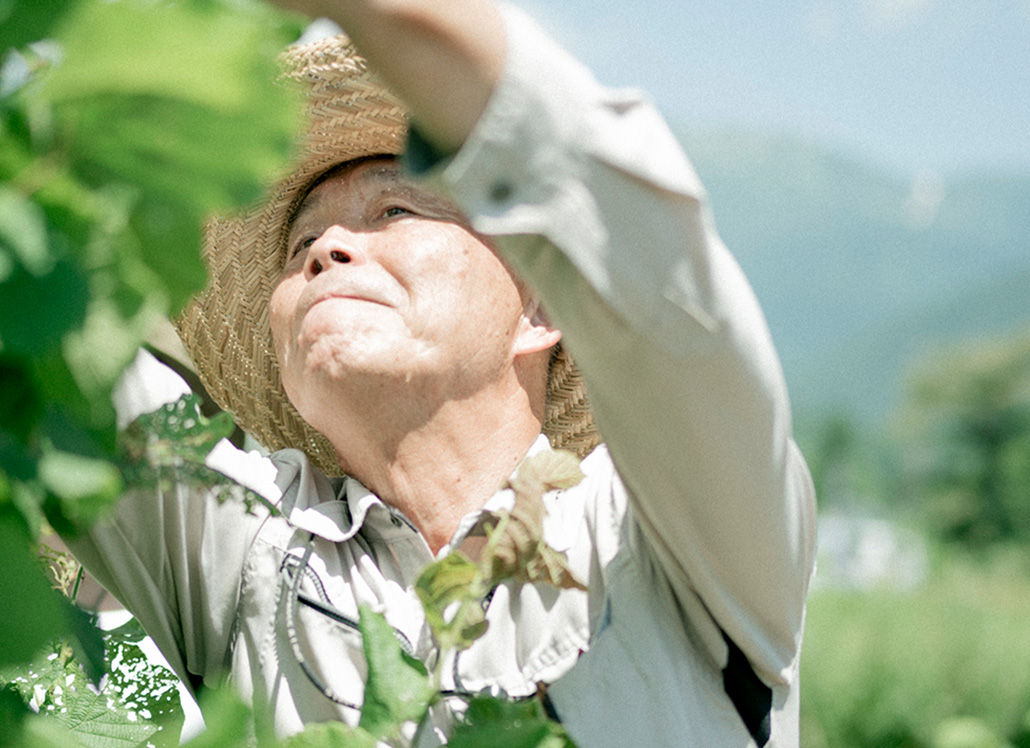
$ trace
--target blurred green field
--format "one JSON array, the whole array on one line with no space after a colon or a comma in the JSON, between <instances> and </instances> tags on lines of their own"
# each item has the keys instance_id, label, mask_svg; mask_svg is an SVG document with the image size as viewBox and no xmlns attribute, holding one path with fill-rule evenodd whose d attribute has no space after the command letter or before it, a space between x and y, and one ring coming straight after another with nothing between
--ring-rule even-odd
<instances>
[{"instance_id":1,"label":"blurred green field","mask_svg":"<svg viewBox=\"0 0 1030 748\"><path fill-rule=\"evenodd\" d=\"M1030 557L1024 551L995 552L989 560L973 560L958 554L938 560L927 580L912 590L815 590L810 599L802 664L802 748L1030 748Z\"/></svg>"}]
</instances>

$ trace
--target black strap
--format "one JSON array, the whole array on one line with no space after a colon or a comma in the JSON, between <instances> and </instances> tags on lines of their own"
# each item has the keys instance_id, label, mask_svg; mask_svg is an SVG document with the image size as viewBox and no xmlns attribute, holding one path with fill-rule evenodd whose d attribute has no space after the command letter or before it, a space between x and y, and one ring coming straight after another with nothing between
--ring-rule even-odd
<instances>
[{"instance_id":1,"label":"black strap","mask_svg":"<svg viewBox=\"0 0 1030 748\"><path fill-rule=\"evenodd\" d=\"M724 689L732 702L750 734L758 746L765 746L771 737L771 727L772 691L756 674L740 648L723 632L723 637L729 647L727 664L723 671L723 681Z\"/></svg>"}]
</instances>

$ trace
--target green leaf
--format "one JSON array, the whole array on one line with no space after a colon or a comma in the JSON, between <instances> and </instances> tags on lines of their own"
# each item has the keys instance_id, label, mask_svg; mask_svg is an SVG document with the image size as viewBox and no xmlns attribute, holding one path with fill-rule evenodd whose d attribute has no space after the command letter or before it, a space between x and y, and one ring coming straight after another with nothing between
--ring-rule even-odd
<instances>
[{"instance_id":1,"label":"green leaf","mask_svg":"<svg viewBox=\"0 0 1030 748\"><path fill-rule=\"evenodd\" d=\"M80 748L78 741L57 722L44 716L32 714L22 724L23 730L16 742L10 744L12 748ZM5 745L0 739L0 746Z\"/></svg>"},{"instance_id":2,"label":"green leaf","mask_svg":"<svg viewBox=\"0 0 1030 748\"><path fill-rule=\"evenodd\" d=\"M113 2L93 1L79 3L72 13L67 15L54 35L64 47L65 57L61 71L48 83L47 90L55 100L72 99L115 91L173 98L224 111L238 111L261 104L277 72L275 56L297 37L302 27L268 5L254 0L219 0L208 2L155 3L148 0L117 0ZM292 115L283 113L283 97L273 91L268 102L270 118L284 117L292 121Z\"/></svg>"},{"instance_id":3,"label":"green leaf","mask_svg":"<svg viewBox=\"0 0 1030 748\"><path fill-rule=\"evenodd\" d=\"M68 689L63 696L67 711L60 720L71 733L76 736L85 748L137 748L157 732L158 726L132 717L125 711L110 708L107 696L103 694L95 694L82 683L75 690Z\"/></svg>"},{"instance_id":4,"label":"green leaf","mask_svg":"<svg viewBox=\"0 0 1030 748\"><path fill-rule=\"evenodd\" d=\"M32 275L43 275L53 264L48 245L45 215L42 209L19 193L0 184L0 282L6 280L13 271L16 261Z\"/></svg>"},{"instance_id":5,"label":"green leaf","mask_svg":"<svg viewBox=\"0 0 1030 748\"><path fill-rule=\"evenodd\" d=\"M106 499L119 494L122 488L119 473L113 464L105 461L54 450L50 450L44 454L39 464L39 475L45 486L62 500L73 501L80 501L99 496Z\"/></svg>"},{"instance_id":6,"label":"green leaf","mask_svg":"<svg viewBox=\"0 0 1030 748\"><path fill-rule=\"evenodd\" d=\"M43 413L43 404L39 393L36 388L30 371L23 361L0 353L0 434L6 433L19 444L26 444ZM7 456L0 438L0 469L9 470L16 455ZM20 469L15 474L24 475L24 471Z\"/></svg>"},{"instance_id":7,"label":"green leaf","mask_svg":"<svg viewBox=\"0 0 1030 748\"><path fill-rule=\"evenodd\" d=\"M232 435L236 427L229 413L221 412L209 419L201 413L200 400L196 395L188 394L174 402L166 404L157 410L139 417L119 435L122 474L130 487L151 488L157 485L163 486L173 479L178 483L214 491L219 500L240 499L249 512L258 503L272 514L278 514L278 508L262 496L231 481L223 475L207 466L206 459L212 448L222 439Z\"/></svg>"},{"instance_id":8,"label":"green leaf","mask_svg":"<svg viewBox=\"0 0 1030 748\"><path fill-rule=\"evenodd\" d=\"M15 685L0 683L0 748L13 748L24 745L25 721L32 713L26 705Z\"/></svg>"},{"instance_id":9,"label":"green leaf","mask_svg":"<svg viewBox=\"0 0 1030 748\"><path fill-rule=\"evenodd\" d=\"M123 485L119 471L113 463L107 461L55 450L46 450L39 463L39 477L45 487L58 501L63 517L75 525L88 524L103 515L121 496Z\"/></svg>"},{"instance_id":10,"label":"green leaf","mask_svg":"<svg viewBox=\"0 0 1030 748\"><path fill-rule=\"evenodd\" d=\"M292 88L275 83L277 53L296 38L298 27L264 4L245 0L157 3L146 0L121 0L117 2L83 2L63 20L57 35L66 53L62 64L48 75L43 93L53 102L56 121L67 131L63 139L72 172L94 187L120 181L138 187L140 198L132 211L131 227L139 239L139 257L162 279L174 314L203 284L205 275L199 257L200 227L211 214L250 204L284 167L289 156L302 109Z\"/></svg>"},{"instance_id":11,"label":"green leaf","mask_svg":"<svg viewBox=\"0 0 1030 748\"><path fill-rule=\"evenodd\" d=\"M202 692L200 702L207 729L198 736L184 744L184 748L250 748L252 744L252 712L239 698L232 688L225 687L215 690Z\"/></svg>"},{"instance_id":12,"label":"green leaf","mask_svg":"<svg viewBox=\"0 0 1030 748\"><path fill-rule=\"evenodd\" d=\"M147 634L136 617L132 617L120 626L116 628L107 630L104 636L109 643L115 643L119 646L123 644L137 644L147 638Z\"/></svg>"},{"instance_id":13,"label":"green leaf","mask_svg":"<svg viewBox=\"0 0 1030 748\"><path fill-rule=\"evenodd\" d=\"M426 566L416 580L415 589L427 613L433 612L442 616L444 611L452 602L472 597L479 598L483 593L478 584L479 580L478 567L458 550L445 557Z\"/></svg>"},{"instance_id":14,"label":"green leaf","mask_svg":"<svg viewBox=\"0 0 1030 748\"><path fill-rule=\"evenodd\" d=\"M62 351L64 359L78 388L93 402L109 402L113 388L127 365L134 358L145 335L152 329L156 315L144 312L129 320L123 317L113 300L94 297L88 308L83 326L68 333L63 340Z\"/></svg>"},{"instance_id":15,"label":"green leaf","mask_svg":"<svg viewBox=\"0 0 1030 748\"><path fill-rule=\"evenodd\" d=\"M47 36L53 27L74 4L74 0L0 0L0 54L12 47L19 47Z\"/></svg>"},{"instance_id":16,"label":"green leaf","mask_svg":"<svg viewBox=\"0 0 1030 748\"><path fill-rule=\"evenodd\" d=\"M31 553L31 568L21 581L21 589L13 588L9 581L0 582L0 604L11 604L12 600L19 600L18 616L13 616L3 632L5 644L14 641L16 660L5 661L0 658L0 665L15 663L28 663L45 646L59 637L69 640L94 683L98 683L105 670L104 645L101 635L90 616L74 606L68 598L51 589L51 584L43 575L35 553ZM0 538L5 542L0 552L0 560L3 553L24 548L25 542L16 518L7 513L2 513L12 521L0 528ZM28 635L20 634L19 627L27 625L39 630ZM19 653L16 643L20 640L24 642Z\"/></svg>"},{"instance_id":17,"label":"green leaf","mask_svg":"<svg viewBox=\"0 0 1030 748\"><path fill-rule=\"evenodd\" d=\"M472 700L466 713L464 722L455 729L453 737L447 744L453 748L493 748L497 746L508 748L576 748L574 744L561 725L547 719L537 701L510 702L488 697L481 697Z\"/></svg>"},{"instance_id":18,"label":"green leaf","mask_svg":"<svg viewBox=\"0 0 1030 748\"><path fill-rule=\"evenodd\" d=\"M155 275L161 278L169 300L171 316L177 314L194 295L203 289L206 278L206 270L201 259L199 249L202 240L201 227L205 214L201 208L193 208L183 202L147 194L132 214L131 226L139 238L140 244L139 257ZM189 181L190 177L184 177L183 181Z\"/></svg>"},{"instance_id":19,"label":"green leaf","mask_svg":"<svg viewBox=\"0 0 1030 748\"><path fill-rule=\"evenodd\" d=\"M0 284L0 345L5 352L14 352L35 356L56 348L67 331L83 325L89 296L85 277L77 266L68 259L57 261L49 272L38 276L32 274L17 264L5 281Z\"/></svg>"},{"instance_id":20,"label":"green leaf","mask_svg":"<svg viewBox=\"0 0 1030 748\"><path fill-rule=\"evenodd\" d=\"M359 623L368 665L368 675L359 727L378 738L390 738L398 735L403 724L410 721L418 722L422 719L434 694L424 666L403 652L390 625L382 615L374 612L367 606L361 606Z\"/></svg>"},{"instance_id":21,"label":"green leaf","mask_svg":"<svg viewBox=\"0 0 1030 748\"><path fill-rule=\"evenodd\" d=\"M113 406L109 397L101 399L99 393L83 391L62 350L55 350L44 356L35 357L31 362L32 375L36 389L44 403L44 413L41 422L40 439L63 451L101 456L113 453L116 442L115 417Z\"/></svg>"},{"instance_id":22,"label":"green leaf","mask_svg":"<svg viewBox=\"0 0 1030 748\"><path fill-rule=\"evenodd\" d=\"M101 678L107 671L104 639L92 616L74 605L67 597L62 596L62 602L69 625L68 640L73 649L77 660L89 681L95 685L99 683Z\"/></svg>"},{"instance_id":23,"label":"green leaf","mask_svg":"<svg viewBox=\"0 0 1030 748\"><path fill-rule=\"evenodd\" d=\"M9 512L20 522L20 526L25 529L27 537L38 538L45 518L42 508L45 496L37 481L33 480L25 481L15 477L11 480L0 471L0 513Z\"/></svg>"},{"instance_id":24,"label":"green leaf","mask_svg":"<svg viewBox=\"0 0 1030 748\"><path fill-rule=\"evenodd\" d=\"M146 635L136 619L132 619L120 628L104 634L105 659L108 678L104 686L104 693L117 699L120 710L136 715L135 720L148 723L158 729L149 736L149 742L159 747L174 748L179 745L184 716L178 689L179 678L168 668L152 663L138 645Z\"/></svg>"},{"instance_id":25,"label":"green leaf","mask_svg":"<svg viewBox=\"0 0 1030 748\"><path fill-rule=\"evenodd\" d=\"M135 644L124 644L115 637L108 637L107 661L110 666L110 675L101 688L91 685L78 659L72 655L72 649L62 642L56 642L32 662L19 669L8 669L2 675L43 720L60 726L64 739L58 745L75 745L87 748L134 748L145 744L163 748L173 748L178 745L183 713L178 703L177 680L166 668L150 664ZM174 697L174 709L166 708L166 695L155 692L155 683Z\"/></svg>"},{"instance_id":26,"label":"green leaf","mask_svg":"<svg viewBox=\"0 0 1030 748\"><path fill-rule=\"evenodd\" d=\"M439 646L444 650L455 648L466 649L486 632L488 626L481 600L487 591L479 567L458 550L430 564L421 572L416 582L416 591L425 611L427 621Z\"/></svg>"},{"instance_id":27,"label":"green leaf","mask_svg":"<svg viewBox=\"0 0 1030 748\"><path fill-rule=\"evenodd\" d=\"M335 722L310 724L303 732L290 737L283 743L283 748L375 748L377 741L373 736L361 728L353 729L341 723Z\"/></svg>"},{"instance_id":28,"label":"green leaf","mask_svg":"<svg viewBox=\"0 0 1030 748\"><path fill-rule=\"evenodd\" d=\"M231 435L235 427L229 414L221 412L209 419L202 414L200 408L201 401L196 395L188 394L171 403L167 403L157 410L140 416L126 429L123 447L134 456L143 457L154 467L178 465L180 460L203 463L211 449L218 441Z\"/></svg>"},{"instance_id":29,"label":"green leaf","mask_svg":"<svg viewBox=\"0 0 1030 748\"><path fill-rule=\"evenodd\" d=\"M28 662L53 638L67 634L69 627L61 596L53 591L37 563L20 517L0 508L0 570L0 610L16 613L4 617L0 633L0 666Z\"/></svg>"},{"instance_id":30,"label":"green leaf","mask_svg":"<svg viewBox=\"0 0 1030 748\"><path fill-rule=\"evenodd\" d=\"M948 718L938 725L933 734L931 744L932 748L1011 748L1011 744L1002 736L993 731L985 721L976 717L966 717L959 716Z\"/></svg>"}]
</instances>

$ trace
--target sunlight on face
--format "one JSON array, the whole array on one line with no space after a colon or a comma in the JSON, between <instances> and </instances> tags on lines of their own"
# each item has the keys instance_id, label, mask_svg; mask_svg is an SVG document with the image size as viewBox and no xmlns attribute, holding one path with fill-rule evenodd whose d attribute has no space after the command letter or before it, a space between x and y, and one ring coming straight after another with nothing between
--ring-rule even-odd
<instances>
[{"instance_id":1,"label":"sunlight on face","mask_svg":"<svg viewBox=\"0 0 1030 748\"><path fill-rule=\"evenodd\" d=\"M313 424L325 409L326 398L341 384L368 386L377 379L398 378L410 384L423 383L458 397L499 376L512 361L512 343L524 307L518 285L493 251L471 231L453 206L404 178L394 162L371 159L335 171L312 190L296 214L289 233L285 266L270 303L272 331L284 383L292 401Z\"/></svg>"}]
</instances>

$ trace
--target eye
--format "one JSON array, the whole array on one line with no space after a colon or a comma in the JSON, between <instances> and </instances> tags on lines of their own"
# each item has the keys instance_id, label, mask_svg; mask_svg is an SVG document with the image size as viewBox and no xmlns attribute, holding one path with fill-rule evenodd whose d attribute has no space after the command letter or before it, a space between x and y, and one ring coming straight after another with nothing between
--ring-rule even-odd
<instances>
[{"instance_id":1,"label":"eye","mask_svg":"<svg viewBox=\"0 0 1030 748\"><path fill-rule=\"evenodd\" d=\"M309 248L316 241L317 237L315 236L307 236L296 242L291 249L289 254L289 258L292 259Z\"/></svg>"},{"instance_id":2,"label":"eye","mask_svg":"<svg viewBox=\"0 0 1030 748\"><path fill-rule=\"evenodd\" d=\"M406 215L414 215L413 211L401 206L390 206L383 211L382 216L385 218L391 218Z\"/></svg>"}]
</instances>

